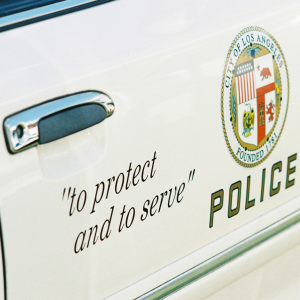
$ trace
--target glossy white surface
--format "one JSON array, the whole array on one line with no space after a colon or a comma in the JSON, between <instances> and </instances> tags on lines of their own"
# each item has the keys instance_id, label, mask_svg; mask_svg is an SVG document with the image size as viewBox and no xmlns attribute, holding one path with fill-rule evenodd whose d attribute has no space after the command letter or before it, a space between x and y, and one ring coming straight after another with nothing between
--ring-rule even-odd
<instances>
[{"instance_id":1,"label":"glossy white surface","mask_svg":"<svg viewBox=\"0 0 300 300\"><path fill-rule=\"evenodd\" d=\"M188 299L204 299L208 300L235 299L255 300L262 299L268 300L275 299L299 299L300 290L299 285L300 278L299 274L300 254L300 241L299 237L300 229L300 223L282 233L214 272L165 299L171 300Z\"/></svg>"},{"instance_id":2,"label":"glossy white surface","mask_svg":"<svg viewBox=\"0 0 300 300\"><path fill-rule=\"evenodd\" d=\"M233 231L227 235L188 255L157 272L119 292L108 298L110 300L122 299L127 300L134 299L139 295L143 294L145 290L150 291L160 285L178 276L186 271L218 254L239 242L258 232L262 228L262 224L266 228L276 220L280 220L291 213L300 208L300 198L298 196L266 214ZM299 224L290 229L271 239L222 267L218 270L211 273L178 291L167 298L173 299L203 299L230 285L240 278L261 267L268 262L299 244L299 239L298 234L299 228ZM231 294L226 295L225 289L224 299L231 299ZM280 272L283 266L278 265L278 272Z\"/></svg>"},{"instance_id":3,"label":"glossy white surface","mask_svg":"<svg viewBox=\"0 0 300 300\"><path fill-rule=\"evenodd\" d=\"M287 157L299 151L300 141L294 137L300 121L298 114L300 106L297 96L299 62L298 55L300 19L300 7L297 1L254 1L249 6L247 1L145 1L132 0L113 2L79 12L9 31L0 34L0 119L17 111L50 99L85 90L98 90L109 95L115 103L116 110L112 117L88 130L70 136L64 145L63 140L29 150L14 156L8 154L3 138L0 145L1 169L0 179L1 193L1 213L7 266L8 299L103 299L135 283L199 249L204 249L200 256L192 256L191 260L136 287L134 294L138 296L192 265L248 236L254 229L258 231L280 217L281 212L264 217L252 227L245 225L300 194L298 172L294 173L297 184L285 190ZM234 162L227 148L222 130L220 110L221 83L225 59L232 40L244 27L256 25L267 30L276 38L286 58L290 79L290 104L286 123L281 137L271 156L261 165L252 169L243 168ZM117 194L113 193L96 205L96 212L91 214L95 191L95 185L122 172L126 174L130 161L133 168L152 159L156 150L155 176ZM101 227L110 214L112 205L114 209L111 236L75 255L73 248L78 233L97 224ZM183 181L186 185L181 203L175 202L170 209L164 202L160 212L140 222L144 202L172 188L179 187ZM231 219L227 218L229 185L239 180L243 183L241 209L239 214ZM63 190L76 187L77 196L83 188L87 194L86 208L69 216L70 200L62 199ZM208 227L211 194L222 188L225 194L223 210L215 214L213 229ZM278 161L282 161L283 170L275 177L282 182L280 194L269 198L270 168ZM118 232L120 214L124 205L136 208L136 218L131 228ZM247 177L251 174L251 196L256 198L256 206L244 211ZM262 168L266 168L266 187L264 202L259 203ZM189 172L196 169L193 181L188 182ZM116 299L131 299L129 291ZM90 154L84 157L85 149L91 149ZM244 225L245 230L235 231ZM78 139L82 140L85 146L79 144ZM235 238L228 238L230 232Z\"/></svg>"}]
</instances>

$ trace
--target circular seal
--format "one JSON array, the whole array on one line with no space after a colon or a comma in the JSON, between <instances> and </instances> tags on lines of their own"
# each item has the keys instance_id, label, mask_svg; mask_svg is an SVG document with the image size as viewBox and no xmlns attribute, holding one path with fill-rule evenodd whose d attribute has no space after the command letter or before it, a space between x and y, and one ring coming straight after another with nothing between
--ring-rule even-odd
<instances>
[{"instance_id":1,"label":"circular seal","mask_svg":"<svg viewBox=\"0 0 300 300\"><path fill-rule=\"evenodd\" d=\"M227 145L232 156L239 164L245 167L253 167L264 161L272 151L276 145L283 129L288 109L289 95L289 83L287 67L284 56L280 47L274 37L264 30L258 27L248 27L240 32L236 37L231 45L227 56L224 70L222 83L221 106L223 129Z\"/></svg>"}]
</instances>

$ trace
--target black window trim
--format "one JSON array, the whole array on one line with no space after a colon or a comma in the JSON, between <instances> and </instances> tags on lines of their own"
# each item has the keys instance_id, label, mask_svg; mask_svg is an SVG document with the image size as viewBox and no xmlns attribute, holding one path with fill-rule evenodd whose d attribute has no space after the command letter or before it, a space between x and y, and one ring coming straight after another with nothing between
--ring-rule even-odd
<instances>
[{"instance_id":1,"label":"black window trim","mask_svg":"<svg viewBox=\"0 0 300 300\"><path fill-rule=\"evenodd\" d=\"M98 5L116 0L65 0L52 4L28 10L5 16L0 18L0 32L6 31L12 29L22 26L41 21L47 19L59 16Z\"/></svg>"}]
</instances>

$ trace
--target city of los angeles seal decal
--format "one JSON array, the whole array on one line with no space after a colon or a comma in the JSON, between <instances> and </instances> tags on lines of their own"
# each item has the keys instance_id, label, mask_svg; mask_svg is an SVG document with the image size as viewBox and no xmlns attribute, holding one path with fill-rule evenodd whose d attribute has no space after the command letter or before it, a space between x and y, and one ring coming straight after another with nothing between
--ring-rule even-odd
<instances>
[{"instance_id":1,"label":"city of los angeles seal decal","mask_svg":"<svg viewBox=\"0 0 300 300\"><path fill-rule=\"evenodd\" d=\"M253 167L264 161L272 151L276 145L283 129L288 109L289 95L289 83L287 67L283 53L279 45L272 35L260 28L256 27L250 27L243 30L237 35L232 44L227 55L222 84L221 105L223 129L227 145L232 156L239 164L245 167Z\"/></svg>"}]
</instances>

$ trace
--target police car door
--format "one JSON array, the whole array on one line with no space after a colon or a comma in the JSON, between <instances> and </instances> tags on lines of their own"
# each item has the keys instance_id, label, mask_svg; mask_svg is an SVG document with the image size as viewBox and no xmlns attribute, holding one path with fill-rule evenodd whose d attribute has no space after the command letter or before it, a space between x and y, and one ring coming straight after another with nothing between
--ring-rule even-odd
<instances>
[{"instance_id":1,"label":"police car door","mask_svg":"<svg viewBox=\"0 0 300 300\"><path fill-rule=\"evenodd\" d=\"M41 1L25 7L3 4L0 21L0 114L3 126L0 148L1 173L1 200L0 205L4 290L7 299L116 299L160 299L216 269L297 222L298 214L285 218L299 209L299 200L289 201L299 193L297 155L300 146L295 134L299 125L296 85L299 65L295 43L299 34L299 4L294 1L286 8L281 2L274 5L257 2L242 12L240 2L224 3L189 1ZM209 284L202 283L201 295L190 295L191 299L205 297L237 279L234 274L243 276L252 270L241 267L227 272L228 276L214 274ZM273 231L262 231L280 220L285 224ZM258 255L256 268L272 257ZM178 293L171 296L186 299L187 295ZM277 244L276 256L282 250Z\"/></svg>"}]
</instances>

